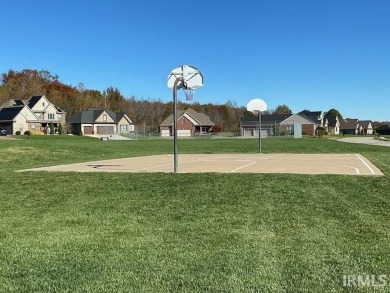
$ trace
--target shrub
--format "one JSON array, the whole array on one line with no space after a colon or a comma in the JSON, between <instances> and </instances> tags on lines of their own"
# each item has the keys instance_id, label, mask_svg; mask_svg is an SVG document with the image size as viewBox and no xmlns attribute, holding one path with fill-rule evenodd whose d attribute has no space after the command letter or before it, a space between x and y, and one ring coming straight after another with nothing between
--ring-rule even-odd
<instances>
[{"instance_id":1,"label":"shrub","mask_svg":"<svg viewBox=\"0 0 390 293\"><path fill-rule=\"evenodd\" d=\"M321 127L318 127L316 131L317 135L319 138L323 138L324 136L328 134L328 133L325 128Z\"/></svg>"},{"instance_id":2,"label":"shrub","mask_svg":"<svg viewBox=\"0 0 390 293\"><path fill-rule=\"evenodd\" d=\"M62 124L59 124L58 129L58 134L61 135L63 134L63 128Z\"/></svg>"},{"instance_id":3,"label":"shrub","mask_svg":"<svg viewBox=\"0 0 390 293\"><path fill-rule=\"evenodd\" d=\"M30 136L31 134L31 132L27 130L27 131L24 132L24 135L26 135Z\"/></svg>"},{"instance_id":4,"label":"shrub","mask_svg":"<svg viewBox=\"0 0 390 293\"><path fill-rule=\"evenodd\" d=\"M33 130L32 135L44 135L44 132L42 131L34 131Z\"/></svg>"},{"instance_id":5,"label":"shrub","mask_svg":"<svg viewBox=\"0 0 390 293\"><path fill-rule=\"evenodd\" d=\"M16 130L15 135L21 135L21 131L17 131Z\"/></svg>"},{"instance_id":6,"label":"shrub","mask_svg":"<svg viewBox=\"0 0 390 293\"><path fill-rule=\"evenodd\" d=\"M55 134L54 131L54 125L52 121L49 125L50 131L50 135L54 135Z\"/></svg>"}]
</instances>

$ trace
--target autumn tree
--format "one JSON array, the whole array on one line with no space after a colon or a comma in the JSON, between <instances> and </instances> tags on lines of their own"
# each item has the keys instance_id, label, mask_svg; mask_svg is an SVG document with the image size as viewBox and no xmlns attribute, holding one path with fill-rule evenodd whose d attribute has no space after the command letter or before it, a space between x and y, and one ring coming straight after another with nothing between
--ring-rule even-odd
<instances>
[{"instance_id":1,"label":"autumn tree","mask_svg":"<svg viewBox=\"0 0 390 293\"><path fill-rule=\"evenodd\" d=\"M273 112L273 114L292 114L292 113L291 109L286 105L284 104L282 105L278 105Z\"/></svg>"},{"instance_id":2,"label":"autumn tree","mask_svg":"<svg viewBox=\"0 0 390 293\"><path fill-rule=\"evenodd\" d=\"M25 69L21 71L10 70L6 73L2 74L0 82L0 104L11 99L27 99L33 95L44 95L54 104L66 112L68 119L78 112L91 108L106 108L118 112L125 112L135 124L145 126L152 129L156 129L159 124L166 118L173 113L173 105L172 101L164 102L154 99L138 99L134 96L125 98L118 89L114 87L109 87L102 92L98 90L88 89L81 82L76 86L69 85L61 82L59 76L51 74L49 71L45 70L38 71L29 69ZM235 102L230 100L224 104L216 105L211 103L201 104L197 102L189 103L186 101L178 103L178 109L184 110L191 108L210 117L210 119L226 131L238 131L240 124L240 120L244 115L246 111L246 107L238 107ZM66 132L67 124L63 125Z\"/></svg>"},{"instance_id":3,"label":"autumn tree","mask_svg":"<svg viewBox=\"0 0 390 293\"><path fill-rule=\"evenodd\" d=\"M107 89L103 91L104 107L105 108L109 109L116 112L120 112L122 107L125 100L125 99L119 90L119 89L112 87L108 87Z\"/></svg>"},{"instance_id":4,"label":"autumn tree","mask_svg":"<svg viewBox=\"0 0 390 293\"><path fill-rule=\"evenodd\" d=\"M327 112L326 111L326 115L335 116L333 117L338 117L339 119L343 119L343 117L339 111L333 108L331 109Z\"/></svg>"}]
</instances>

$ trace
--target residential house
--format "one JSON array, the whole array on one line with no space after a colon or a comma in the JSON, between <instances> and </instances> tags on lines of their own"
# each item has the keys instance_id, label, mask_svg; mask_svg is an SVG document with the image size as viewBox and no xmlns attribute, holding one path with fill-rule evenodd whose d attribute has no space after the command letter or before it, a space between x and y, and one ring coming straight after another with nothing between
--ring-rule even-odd
<instances>
[{"instance_id":1,"label":"residential house","mask_svg":"<svg viewBox=\"0 0 390 293\"><path fill-rule=\"evenodd\" d=\"M188 137L193 136L197 133L203 134L205 133L209 133L212 128L216 123L212 122L208 116L202 113L200 113L190 108L186 110L177 110L177 136L186 136ZM163 121L159 126L160 134L162 137L166 137L173 136L173 127L174 123L173 114L172 114Z\"/></svg>"},{"instance_id":2,"label":"residential house","mask_svg":"<svg viewBox=\"0 0 390 293\"><path fill-rule=\"evenodd\" d=\"M41 96L33 96L26 100L18 99L12 99L0 106L0 127L6 129L9 134L14 134L19 130L22 135L25 131L35 132L50 133L50 124L53 124L55 133L57 133L60 125L65 123L66 112L53 104L43 95Z\"/></svg>"},{"instance_id":3,"label":"residential house","mask_svg":"<svg viewBox=\"0 0 390 293\"><path fill-rule=\"evenodd\" d=\"M351 134L355 135L360 133L361 129L359 124L359 120L358 119L354 119L346 118L348 119L341 120L340 123L340 133L344 135L347 134Z\"/></svg>"},{"instance_id":4,"label":"residential house","mask_svg":"<svg viewBox=\"0 0 390 293\"><path fill-rule=\"evenodd\" d=\"M266 114L261 116L261 122L262 136L272 136L279 135L279 124L293 114ZM249 137L251 136L258 137L258 130L259 120L257 114L256 116L249 112L247 112L245 116L241 119L240 124L240 130L241 136Z\"/></svg>"},{"instance_id":5,"label":"residential house","mask_svg":"<svg viewBox=\"0 0 390 293\"><path fill-rule=\"evenodd\" d=\"M304 116L315 122L317 124L323 126L323 119L325 115L325 113L321 111L314 111L304 110L298 113L298 114L302 116Z\"/></svg>"},{"instance_id":6,"label":"residential house","mask_svg":"<svg viewBox=\"0 0 390 293\"><path fill-rule=\"evenodd\" d=\"M315 136L317 129L319 126L323 127L324 112L320 111L311 111L305 110L293 115L280 122L280 129L281 133L289 134L293 134L294 126L296 124L300 124L302 127L302 134L307 135Z\"/></svg>"},{"instance_id":7,"label":"residential house","mask_svg":"<svg viewBox=\"0 0 390 293\"><path fill-rule=\"evenodd\" d=\"M340 134L340 124L339 117L337 116L329 115L325 115L323 118L323 125L328 133L337 135Z\"/></svg>"},{"instance_id":8,"label":"residential house","mask_svg":"<svg viewBox=\"0 0 390 293\"><path fill-rule=\"evenodd\" d=\"M387 123L379 125L378 126L375 130L376 133L380 135L390 135L390 123Z\"/></svg>"},{"instance_id":9,"label":"residential house","mask_svg":"<svg viewBox=\"0 0 390 293\"><path fill-rule=\"evenodd\" d=\"M90 109L80 112L75 115L69 119L68 123L71 127L71 133L77 135L81 134L88 135L106 135L123 134L127 134L130 132L134 132L134 125L131 119L124 113L116 113L108 109L98 109L90 108Z\"/></svg>"},{"instance_id":10,"label":"residential house","mask_svg":"<svg viewBox=\"0 0 390 293\"><path fill-rule=\"evenodd\" d=\"M360 134L372 135L374 131L373 130L372 121L368 120L361 120L360 122L359 120L360 130Z\"/></svg>"}]
</instances>

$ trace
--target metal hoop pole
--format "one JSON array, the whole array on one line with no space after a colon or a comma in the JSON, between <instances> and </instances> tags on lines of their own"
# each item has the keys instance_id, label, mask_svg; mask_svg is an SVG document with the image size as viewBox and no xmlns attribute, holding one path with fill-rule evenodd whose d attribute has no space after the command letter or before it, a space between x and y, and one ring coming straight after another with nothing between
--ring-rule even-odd
<instances>
[{"instance_id":1,"label":"metal hoop pole","mask_svg":"<svg viewBox=\"0 0 390 293\"><path fill-rule=\"evenodd\" d=\"M173 89L173 95L174 113L173 117L174 123L173 121L174 133L174 173L178 173L178 159L177 140L177 87L180 81L182 81L182 78L176 78Z\"/></svg>"},{"instance_id":2,"label":"metal hoop pole","mask_svg":"<svg viewBox=\"0 0 390 293\"><path fill-rule=\"evenodd\" d=\"M258 112L259 126L259 154L261 154L261 111Z\"/></svg>"}]
</instances>

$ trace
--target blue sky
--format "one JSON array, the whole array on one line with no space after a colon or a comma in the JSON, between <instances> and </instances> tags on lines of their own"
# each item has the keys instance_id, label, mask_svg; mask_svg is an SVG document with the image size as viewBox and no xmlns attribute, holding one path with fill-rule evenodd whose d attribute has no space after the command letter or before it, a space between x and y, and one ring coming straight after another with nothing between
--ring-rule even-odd
<instances>
[{"instance_id":1,"label":"blue sky","mask_svg":"<svg viewBox=\"0 0 390 293\"><path fill-rule=\"evenodd\" d=\"M89 89L103 90L110 86L118 88L125 97L147 98L168 101L172 100L172 90L167 88L166 79L172 69L183 64L190 64L200 69L204 76L204 87L196 91L195 100L201 103L223 104L230 100L240 106L245 106L252 98L263 98L271 109L286 103L295 113L304 109L326 111L332 108L338 109L345 117L376 120L390 120L390 1L386 0L300 0L182 1L82 0L76 1L14 0L2 2L0 24L2 29L0 52L0 74L12 69L44 69L60 76L62 82L76 86L81 82ZM184 100L184 94L180 92L180 99Z\"/></svg>"}]
</instances>

